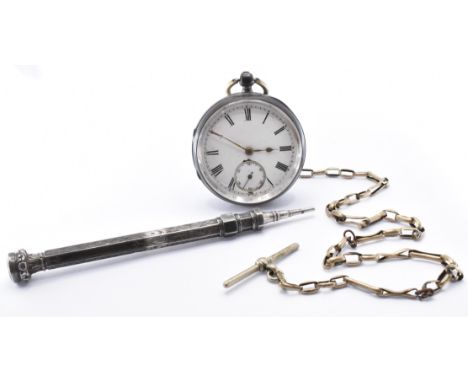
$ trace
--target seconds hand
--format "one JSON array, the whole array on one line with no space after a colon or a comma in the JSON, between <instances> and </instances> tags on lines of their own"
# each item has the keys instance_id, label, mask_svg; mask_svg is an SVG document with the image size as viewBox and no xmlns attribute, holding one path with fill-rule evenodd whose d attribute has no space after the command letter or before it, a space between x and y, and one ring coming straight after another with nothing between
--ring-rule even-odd
<instances>
[{"instance_id":1,"label":"seconds hand","mask_svg":"<svg viewBox=\"0 0 468 382\"><path fill-rule=\"evenodd\" d=\"M249 181L251 180L253 176L253 172L252 172L248 175L247 179L242 188L245 189L246 186Z\"/></svg>"}]
</instances>

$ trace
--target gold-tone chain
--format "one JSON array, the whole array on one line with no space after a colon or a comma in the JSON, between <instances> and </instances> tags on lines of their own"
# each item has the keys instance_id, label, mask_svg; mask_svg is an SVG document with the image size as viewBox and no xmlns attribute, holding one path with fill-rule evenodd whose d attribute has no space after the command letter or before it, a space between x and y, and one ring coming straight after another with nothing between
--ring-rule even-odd
<instances>
[{"instance_id":1,"label":"gold-tone chain","mask_svg":"<svg viewBox=\"0 0 468 382\"><path fill-rule=\"evenodd\" d=\"M404 297L414 299L424 299L432 296L441 290L447 283L462 280L463 274L455 261L447 255L430 253L412 249L405 249L392 253L363 254L358 252L341 253L345 247L356 248L363 243L380 240L390 237L398 237L408 239L417 240L421 238L424 229L419 219L403 215L393 210L384 210L371 217L351 216L346 215L340 211L341 207L356 204L361 200L372 196L387 187L389 179L380 177L370 172L357 172L347 169L330 168L320 171L315 171L311 169L304 169L301 178L311 178L317 176L322 176L349 179L360 177L376 182L374 186L362 192L350 194L339 200L329 203L326 208L327 215L333 218L340 224L349 224L364 228L384 220L389 222L402 223L401 227L392 229L382 230L370 235L359 236L349 229L345 231L341 240L327 250L323 263L324 267L328 269L341 265L354 266L361 265L363 261L372 261L381 262L391 260L421 259L436 262L442 265L443 270L436 279L425 282L421 288L410 288L399 291L395 291L371 285L354 279L346 275L340 275L324 281L308 281L297 284L287 281L283 273L272 260L263 258L257 261L258 269L266 271L268 279L277 283L283 288L297 291L303 294L314 294L322 288L340 289L350 285L375 294L381 297Z\"/></svg>"}]
</instances>

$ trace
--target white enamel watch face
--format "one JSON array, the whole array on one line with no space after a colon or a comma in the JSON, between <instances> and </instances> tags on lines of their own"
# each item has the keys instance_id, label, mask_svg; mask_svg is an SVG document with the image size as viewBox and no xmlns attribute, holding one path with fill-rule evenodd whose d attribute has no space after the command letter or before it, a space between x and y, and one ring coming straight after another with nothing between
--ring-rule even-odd
<instances>
[{"instance_id":1,"label":"white enamel watch face","mask_svg":"<svg viewBox=\"0 0 468 382\"><path fill-rule=\"evenodd\" d=\"M225 98L210 108L201 120L194 133L193 152L194 161L199 177L208 188L219 197L238 204L258 204L274 199L286 191L297 179L304 163L305 155L305 145L303 132L299 122L289 108L280 101L272 97L255 93L244 94L240 93Z\"/></svg>"}]
</instances>

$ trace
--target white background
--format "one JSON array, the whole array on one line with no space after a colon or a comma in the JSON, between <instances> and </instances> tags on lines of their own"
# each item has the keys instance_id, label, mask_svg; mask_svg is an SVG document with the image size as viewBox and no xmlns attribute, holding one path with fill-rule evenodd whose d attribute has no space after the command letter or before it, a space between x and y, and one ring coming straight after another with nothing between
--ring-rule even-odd
<instances>
[{"instance_id":1,"label":"white background","mask_svg":"<svg viewBox=\"0 0 468 382\"><path fill-rule=\"evenodd\" d=\"M420 243L394 241L364 247L362 252L385 252L407 247L450 254L464 269L468 269L465 247L467 206L466 141L468 88L467 13L462 2L332 2L189 1L167 3L76 3L2 5L0 28L2 52L7 52L0 64L0 254L23 248L31 252L200 220L243 209L218 200L198 181L191 159L191 134L203 112L223 95L227 81L248 69L268 84L272 95L288 103L303 124L308 145L307 168L335 166L372 171L390 179L390 188L372 200L353 207L353 211L366 215L388 208L419 217L428 231ZM259 275L230 291L223 290L222 281L257 260L297 240L302 249L279 264L292 281L323 279L344 273L370 283L391 288L417 287L440 274L441 268L434 264L403 262L323 271L321 264L326 248L339 240L344 229L323 214L326 203L369 186L365 181L301 180L283 197L261 208L270 209L316 206L315 216L265 229L262 233L245 235L232 240L219 240L34 275L29 285L20 288L9 280L6 268L0 274L1 315L464 315L468 314L467 281L450 285L429 302L378 298L351 288L308 297L284 292Z\"/></svg>"}]
</instances>

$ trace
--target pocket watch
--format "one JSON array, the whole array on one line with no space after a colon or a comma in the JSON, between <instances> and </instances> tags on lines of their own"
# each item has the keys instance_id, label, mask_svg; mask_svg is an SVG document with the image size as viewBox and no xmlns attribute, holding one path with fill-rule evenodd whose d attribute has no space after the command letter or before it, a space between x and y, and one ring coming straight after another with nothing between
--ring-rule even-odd
<instances>
[{"instance_id":1,"label":"pocket watch","mask_svg":"<svg viewBox=\"0 0 468 382\"><path fill-rule=\"evenodd\" d=\"M192 148L194 164L199 178L208 189L223 200L242 205L250 205L264 203L274 199L285 193L295 182L300 175L305 159L306 151L304 134L300 122L291 110L281 101L269 95L265 84L248 72L243 72L239 79L235 79L230 82L227 89L227 96L210 107L202 117L194 132ZM231 93L232 88L238 84L242 88L241 92ZM251 90L255 84L262 89L264 93L258 93Z\"/></svg>"}]
</instances>

